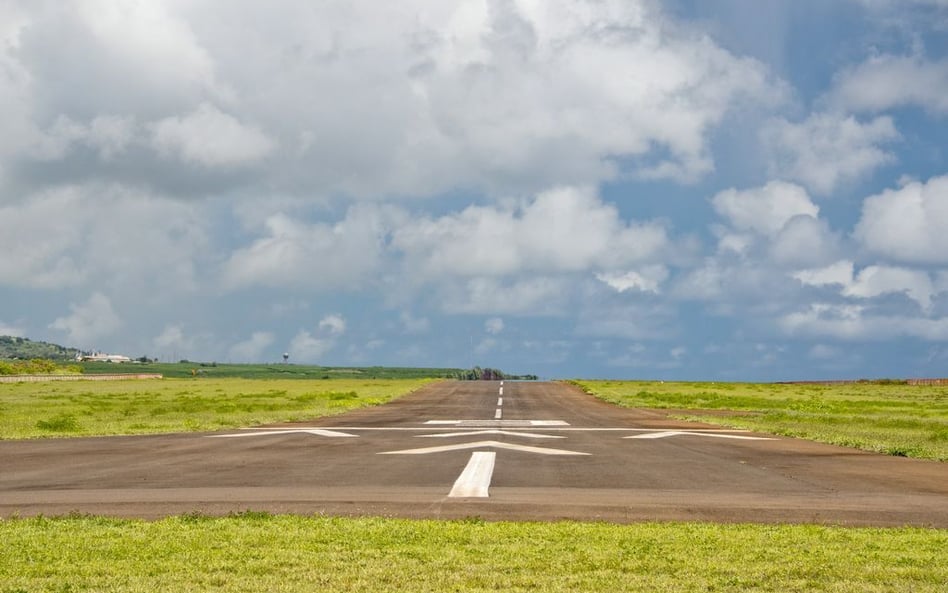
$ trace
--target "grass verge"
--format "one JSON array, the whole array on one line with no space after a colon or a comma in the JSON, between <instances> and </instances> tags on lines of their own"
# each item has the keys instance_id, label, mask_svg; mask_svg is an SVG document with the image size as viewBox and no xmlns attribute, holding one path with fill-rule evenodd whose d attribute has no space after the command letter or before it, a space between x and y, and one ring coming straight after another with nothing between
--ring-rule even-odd
<instances>
[{"instance_id":1,"label":"grass verge","mask_svg":"<svg viewBox=\"0 0 948 593\"><path fill-rule=\"evenodd\" d=\"M79 591L139 592L144 591L296 592L337 591L617 591L681 592L733 591L828 592L941 592L948 579L948 534L945 530L652 523L625 525L570 523L489 523L295 517L248 513L226 518L187 516L149 522L86 517L13 519L0 522L0 593Z\"/></svg>"},{"instance_id":2,"label":"grass verge","mask_svg":"<svg viewBox=\"0 0 948 593\"><path fill-rule=\"evenodd\" d=\"M948 386L881 384L809 385L775 384L638 382L626 381L584 381L572 382L591 394L621 406L668 409L676 417L732 427L803 438L887 454L944 461L948 460Z\"/></svg>"},{"instance_id":3,"label":"grass verge","mask_svg":"<svg viewBox=\"0 0 948 593\"><path fill-rule=\"evenodd\" d=\"M345 412L357 408L384 403L421 387L431 379L395 380L339 379L321 381L198 378L127 381L0 384L0 439L101 435L136 434L219 430L278 422L299 421Z\"/></svg>"}]
</instances>

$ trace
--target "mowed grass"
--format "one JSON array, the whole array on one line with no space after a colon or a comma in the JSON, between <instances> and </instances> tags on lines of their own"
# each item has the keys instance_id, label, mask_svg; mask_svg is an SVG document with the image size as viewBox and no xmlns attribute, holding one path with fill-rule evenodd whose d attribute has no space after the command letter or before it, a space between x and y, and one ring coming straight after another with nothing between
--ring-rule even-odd
<instances>
[{"instance_id":1,"label":"mowed grass","mask_svg":"<svg viewBox=\"0 0 948 593\"><path fill-rule=\"evenodd\" d=\"M584 390L607 401L628 407L673 409L675 416L719 425L803 438L887 454L944 461L948 460L948 387L940 386L859 383L855 384L821 385L599 381L574 381Z\"/></svg>"},{"instance_id":2,"label":"mowed grass","mask_svg":"<svg viewBox=\"0 0 948 593\"><path fill-rule=\"evenodd\" d=\"M383 403L417 389L432 380L428 379L395 380L339 379L327 380L269 379L265 380L196 378L188 379L123 380L0 384L0 439L100 435L143 434L216 430L287 421L301 421Z\"/></svg>"},{"instance_id":3,"label":"mowed grass","mask_svg":"<svg viewBox=\"0 0 948 593\"><path fill-rule=\"evenodd\" d=\"M948 534L945 530L657 523L618 525L579 523L495 523L296 517L249 513L225 518L186 516L151 522L85 517L0 520L0 593L82 591L139 592L170 591L268 592L519 591L776 592L943 592L948 579Z\"/></svg>"}]
</instances>

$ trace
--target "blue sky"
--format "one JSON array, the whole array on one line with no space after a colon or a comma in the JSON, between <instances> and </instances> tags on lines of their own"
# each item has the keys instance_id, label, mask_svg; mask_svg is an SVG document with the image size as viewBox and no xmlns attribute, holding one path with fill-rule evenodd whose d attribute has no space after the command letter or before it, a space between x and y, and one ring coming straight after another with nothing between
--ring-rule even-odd
<instances>
[{"instance_id":1,"label":"blue sky","mask_svg":"<svg viewBox=\"0 0 948 593\"><path fill-rule=\"evenodd\" d=\"M942 0L737 1L651 0L441 0L309 2L75 0L70 2L4 0L0 10L0 333L165 360L278 361L339 365L488 366L545 376L733 380L945 376L948 371L948 2Z\"/></svg>"}]
</instances>

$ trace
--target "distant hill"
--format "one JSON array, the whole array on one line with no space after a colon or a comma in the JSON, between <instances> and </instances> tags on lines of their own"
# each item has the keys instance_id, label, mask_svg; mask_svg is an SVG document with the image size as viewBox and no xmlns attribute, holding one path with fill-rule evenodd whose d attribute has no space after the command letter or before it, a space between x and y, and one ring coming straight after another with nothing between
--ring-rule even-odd
<instances>
[{"instance_id":1,"label":"distant hill","mask_svg":"<svg viewBox=\"0 0 948 593\"><path fill-rule=\"evenodd\" d=\"M161 363L143 358L134 361L135 372L153 372L162 374L166 377L214 376L219 377L324 379L335 378L377 378L381 379L410 378L444 378L470 380L535 379L535 375L511 375L496 369L475 367L471 370L451 368L357 367L329 367L314 365L280 364L244 364L206 363L183 361L176 363ZM43 359L58 362L74 362L80 350L42 341L33 341L27 338L0 336L0 360L22 360ZM77 362L85 374L117 373L116 364L109 362Z\"/></svg>"},{"instance_id":2,"label":"distant hill","mask_svg":"<svg viewBox=\"0 0 948 593\"><path fill-rule=\"evenodd\" d=\"M27 338L8 336L0 336L0 360L19 360L42 359L57 361L73 361L79 351L74 348L69 348L56 344L40 341L33 341Z\"/></svg>"}]
</instances>

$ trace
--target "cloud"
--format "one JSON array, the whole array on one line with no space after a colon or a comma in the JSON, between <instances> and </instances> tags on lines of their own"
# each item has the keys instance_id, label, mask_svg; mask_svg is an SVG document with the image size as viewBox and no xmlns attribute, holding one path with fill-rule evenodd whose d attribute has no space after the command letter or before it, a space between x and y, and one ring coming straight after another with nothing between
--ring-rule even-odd
<instances>
[{"instance_id":1,"label":"cloud","mask_svg":"<svg viewBox=\"0 0 948 593\"><path fill-rule=\"evenodd\" d=\"M430 320L426 317L416 317L407 311L402 311L399 315L399 319L405 332L409 334L422 334L428 332L430 329Z\"/></svg>"},{"instance_id":2,"label":"cloud","mask_svg":"<svg viewBox=\"0 0 948 593\"><path fill-rule=\"evenodd\" d=\"M925 312L931 307L932 299L938 291L928 272L890 266L873 265L864 267L857 275L852 261L842 260L827 267L807 270L801 270L793 274L794 278L809 286L839 286L839 295L867 299L889 294L903 293L918 304Z\"/></svg>"},{"instance_id":3,"label":"cloud","mask_svg":"<svg viewBox=\"0 0 948 593\"><path fill-rule=\"evenodd\" d=\"M297 0L282 3L277 13L249 2L129 3L113 0L82 0L53 11L33 2L11 10L4 30L4 71L12 74L0 124L0 143L15 153L25 141L61 116L85 129L99 116L114 124L135 116L140 134L169 159L207 169L244 166L268 159L257 186L299 196L349 195L358 197L429 196L461 188L498 194L534 192L557 185L595 184L624 174L691 182L715 169L710 145L713 132L734 109L770 108L786 94L758 61L729 53L699 29L677 21L652 1L557 0L544 3L410 0L389 8L367 0L331 7ZM160 164L134 160L120 171L139 185L162 186L166 172ZM112 129L111 141L99 136L101 154L117 154L127 147L127 130Z\"/></svg>"},{"instance_id":4,"label":"cloud","mask_svg":"<svg viewBox=\"0 0 948 593\"><path fill-rule=\"evenodd\" d=\"M886 341L903 337L908 337L931 341L943 341L948 339L948 318L929 318L898 315L874 314L862 305L841 305L826 303L812 303L802 310L786 314L778 318L778 327L789 335L797 337L829 337L850 341Z\"/></svg>"},{"instance_id":5,"label":"cloud","mask_svg":"<svg viewBox=\"0 0 948 593\"><path fill-rule=\"evenodd\" d=\"M155 300L194 290L196 264L203 260L208 238L197 207L121 186L90 184L64 186L25 196L23 202L0 207L0 249L5 255L0 261L0 285L47 289L83 286L106 288L114 296L137 292L138 297Z\"/></svg>"},{"instance_id":6,"label":"cloud","mask_svg":"<svg viewBox=\"0 0 948 593\"><path fill-rule=\"evenodd\" d=\"M842 260L833 264L821 268L800 270L791 275L804 284L814 286L838 285L842 287L850 285L853 281L854 269L854 262L846 260Z\"/></svg>"},{"instance_id":7,"label":"cloud","mask_svg":"<svg viewBox=\"0 0 948 593\"><path fill-rule=\"evenodd\" d=\"M438 302L443 312L455 314L467 314L551 316L562 315L571 295L571 281L561 278L535 275L510 280L488 277L472 278L457 282L441 283L438 287Z\"/></svg>"},{"instance_id":8,"label":"cloud","mask_svg":"<svg viewBox=\"0 0 948 593\"><path fill-rule=\"evenodd\" d=\"M110 299L102 293L96 292L85 303L77 304L70 304L71 315L57 318L49 327L65 333L70 343L82 347L88 347L89 343L95 340L112 334L122 326L122 320L114 310Z\"/></svg>"},{"instance_id":9,"label":"cloud","mask_svg":"<svg viewBox=\"0 0 948 593\"><path fill-rule=\"evenodd\" d=\"M17 325L8 323L0 319L0 336L25 337L26 335L25 331Z\"/></svg>"},{"instance_id":10,"label":"cloud","mask_svg":"<svg viewBox=\"0 0 948 593\"><path fill-rule=\"evenodd\" d=\"M645 266L640 269L623 272L606 272L597 274L596 278L618 292L636 291L653 293L657 294L661 292L660 287L669 278L669 272L666 266L659 264Z\"/></svg>"},{"instance_id":11,"label":"cloud","mask_svg":"<svg viewBox=\"0 0 948 593\"><path fill-rule=\"evenodd\" d=\"M254 286L283 287L301 287L323 291L335 289L356 290L372 278L379 267L383 256L384 240L392 223L389 219L393 211L371 206L356 206L349 209L344 219L332 224L319 222L311 224L283 213L268 215L263 224L265 235L247 246L236 249L222 266L222 284L230 290Z\"/></svg>"},{"instance_id":12,"label":"cloud","mask_svg":"<svg viewBox=\"0 0 948 593\"><path fill-rule=\"evenodd\" d=\"M880 145L898 140L900 136L891 118L879 117L865 123L859 122L855 117L832 113L814 113L801 123L792 123L784 119L775 119L763 129L761 136L771 160L771 172L780 178L797 181L805 185L816 194L829 195L841 184L862 178L880 166L894 162L894 154L881 149Z\"/></svg>"},{"instance_id":13,"label":"cloud","mask_svg":"<svg viewBox=\"0 0 948 593\"><path fill-rule=\"evenodd\" d=\"M315 337L309 332L305 330L300 330L290 343L289 350L290 359L306 363L316 363L328 352L333 348L334 344L331 340Z\"/></svg>"},{"instance_id":14,"label":"cloud","mask_svg":"<svg viewBox=\"0 0 948 593\"><path fill-rule=\"evenodd\" d=\"M171 117L160 120L150 126L154 145L160 153L166 156L175 156L184 161L210 167L240 165L260 160L270 154L275 148L274 142L258 128L242 124L233 116L223 113L214 106L203 103L193 112L183 117Z\"/></svg>"},{"instance_id":15,"label":"cloud","mask_svg":"<svg viewBox=\"0 0 948 593\"><path fill-rule=\"evenodd\" d=\"M159 335L152 339L152 347L161 352L161 357L174 362L184 359L205 359L212 348L208 347L206 336L196 336L186 334L183 324L167 324Z\"/></svg>"},{"instance_id":16,"label":"cloud","mask_svg":"<svg viewBox=\"0 0 948 593\"><path fill-rule=\"evenodd\" d=\"M485 321L485 331L490 334L495 335L501 333L504 329L505 325L503 319L496 317L489 319Z\"/></svg>"},{"instance_id":17,"label":"cloud","mask_svg":"<svg viewBox=\"0 0 948 593\"><path fill-rule=\"evenodd\" d=\"M335 314L325 316L319 323L318 326L320 330L325 332L334 337L340 336L346 332L346 321L341 315Z\"/></svg>"},{"instance_id":18,"label":"cloud","mask_svg":"<svg viewBox=\"0 0 948 593\"><path fill-rule=\"evenodd\" d=\"M271 332L258 331L253 333L249 338L235 344L230 348L228 358L236 362L261 362L263 359L263 352L275 342L275 335Z\"/></svg>"},{"instance_id":19,"label":"cloud","mask_svg":"<svg viewBox=\"0 0 948 593\"><path fill-rule=\"evenodd\" d=\"M291 342L289 348L290 360L305 363L316 364L320 363L325 355L334 348L335 344L334 340L330 338L323 338L315 336L305 330L300 330L294 337Z\"/></svg>"},{"instance_id":20,"label":"cloud","mask_svg":"<svg viewBox=\"0 0 948 593\"><path fill-rule=\"evenodd\" d=\"M881 53L856 66L842 71L834 79L834 87L829 96L830 103L847 110L859 112L877 112L905 106L920 107L939 114L948 113L948 59L929 60L920 55L899 56Z\"/></svg>"},{"instance_id":21,"label":"cloud","mask_svg":"<svg viewBox=\"0 0 948 593\"><path fill-rule=\"evenodd\" d=\"M111 116L97 116L88 124L75 121L61 114L49 128L35 138L35 143L29 149L30 154L40 160L56 160L64 158L76 145L83 145L92 149L104 160L111 160L119 154L125 152L133 142L137 133L137 125L133 117Z\"/></svg>"},{"instance_id":22,"label":"cloud","mask_svg":"<svg viewBox=\"0 0 948 593\"><path fill-rule=\"evenodd\" d=\"M852 235L868 252L897 261L920 264L948 264L948 218L948 176L931 178L927 183L911 182L897 189L889 189L864 200L861 217Z\"/></svg>"},{"instance_id":23,"label":"cloud","mask_svg":"<svg viewBox=\"0 0 948 593\"><path fill-rule=\"evenodd\" d=\"M289 348L290 358L298 362L321 364L324 356L335 348L338 340L346 331L346 320L339 314L330 314L322 318L319 322L315 334L302 328L292 339Z\"/></svg>"},{"instance_id":24,"label":"cloud","mask_svg":"<svg viewBox=\"0 0 948 593\"><path fill-rule=\"evenodd\" d=\"M825 220L806 215L799 215L788 220L779 233L772 241L769 248L769 255L772 260L780 265L788 266L819 265L835 259L845 250L838 233L834 232Z\"/></svg>"},{"instance_id":25,"label":"cloud","mask_svg":"<svg viewBox=\"0 0 948 593\"><path fill-rule=\"evenodd\" d=\"M798 271L792 275L804 284L812 286L839 286L841 296L868 299L888 294L903 293L916 302L925 312L930 308L933 297L937 291L929 273L924 271L889 266L877 265L867 266L855 274L853 261L842 260L824 268L803 270Z\"/></svg>"},{"instance_id":26,"label":"cloud","mask_svg":"<svg viewBox=\"0 0 948 593\"><path fill-rule=\"evenodd\" d=\"M718 193L712 199L712 204L716 212L723 217L736 229L772 236L777 234L790 220L797 216L809 216L815 218L819 215L819 209L810 199L805 189L797 185L780 181L771 181L763 187L740 191L732 188Z\"/></svg>"},{"instance_id":27,"label":"cloud","mask_svg":"<svg viewBox=\"0 0 948 593\"><path fill-rule=\"evenodd\" d=\"M501 276L531 272L574 272L592 269L610 269L663 256L672 248L664 227L657 223L625 223L614 206L602 202L592 189L562 188L541 193L533 200L511 208L472 206L457 214L446 215L435 219L426 218L406 224L393 233L392 246L403 254L409 266L430 276Z\"/></svg>"},{"instance_id":28,"label":"cloud","mask_svg":"<svg viewBox=\"0 0 948 593\"><path fill-rule=\"evenodd\" d=\"M840 238L819 215L819 208L813 203L805 189L798 185L781 181L772 181L764 186L745 190L729 189L718 193L711 200L713 208L726 221L727 225L714 225L711 230L718 238L718 257L726 259L735 255L746 262L757 260L786 267L819 265L838 257L842 248Z\"/></svg>"},{"instance_id":29,"label":"cloud","mask_svg":"<svg viewBox=\"0 0 948 593\"><path fill-rule=\"evenodd\" d=\"M219 96L224 90L216 82L214 60L192 28L169 3L155 2L129 4L120 0L80 0L51 11L36 3L24 15L27 22L19 37L19 61L30 72L31 84L39 117L62 114L78 119L87 119L99 114L153 113L175 107L202 95Z\"/></svg>"},{"instance_id":30,"label":"cloud","mask_svg":"<svg viewBox=\"0 0 948 593\"><path fill-rule=\"evenodd\" d=\"M580 313L577 320L576 331L577 335L586 336L620 338L630 340L661 340L675 337L679 332L677 312L674 306L668 303L603 303L587 304Z\"/></svg>"},{"instance_id":31,"label":"cloud","mask_svg":"<svg viewBox=\"0 0 948 593\"><path fill-rule=\"evenodd\" d=\"M918 303L922 309L927 311L930 307L934 290L931 278L927 272L894 267L873 265L862 269L850 285L844 288L843 295L869 298L894 293L904 293L910 298Z\"/></svg>"}]
</instances>

